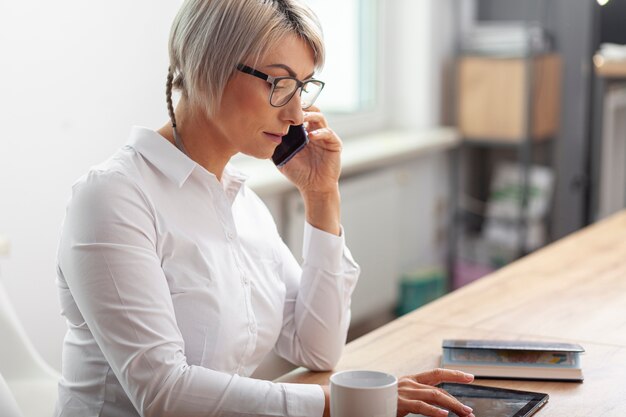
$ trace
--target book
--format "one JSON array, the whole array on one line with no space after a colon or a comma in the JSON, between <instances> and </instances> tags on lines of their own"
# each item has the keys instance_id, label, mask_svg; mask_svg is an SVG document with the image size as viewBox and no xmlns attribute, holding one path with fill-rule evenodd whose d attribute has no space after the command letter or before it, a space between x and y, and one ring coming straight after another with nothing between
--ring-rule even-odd
<instances>
[{"instance_id":1,"label":"book","mask_svg":"<svg viewBox=\"0 0 626 417\"><path fill-rule=\"evenodd\" d=\"M580 357L585 348L577 344L524 341L481 340L444 340L442 344L443 350L441 368L458 370L472 374L478 378L517 379L576 381L583 381L583 376Z\"/></svg>"}]
</instances>

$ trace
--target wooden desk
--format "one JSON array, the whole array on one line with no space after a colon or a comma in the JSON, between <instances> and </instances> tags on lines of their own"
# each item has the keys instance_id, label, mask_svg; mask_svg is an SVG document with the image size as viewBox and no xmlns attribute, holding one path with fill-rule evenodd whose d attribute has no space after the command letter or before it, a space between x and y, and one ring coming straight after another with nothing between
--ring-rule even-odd
<instances>
[{"instance_id":1,"label":"wooden desk","mask_svg":"<svg viewBox=\"0 0 626 417\"><path fill-rule=\"evenodd\" d=\"M543 416L623 416L626 412L626 210L612 217L576 233L415 311L348 344L336 370L365 368L389 372L398 376L425 371L438 366L441 354L441 343L443 338L484 338L548 340L580 343L587 349L582 358L585 383L567 383L559 382L478 380L479 384L548 392L551 399L538 415ZM326 384L331 373L314 373L299 369L278 379L285 382Z\"/></svg>"}]
</instances>

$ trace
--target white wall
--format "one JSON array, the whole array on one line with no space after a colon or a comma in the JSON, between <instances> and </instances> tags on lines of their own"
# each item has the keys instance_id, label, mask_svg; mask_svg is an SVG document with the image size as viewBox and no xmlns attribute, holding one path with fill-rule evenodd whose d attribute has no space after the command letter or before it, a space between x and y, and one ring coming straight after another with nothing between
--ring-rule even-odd
<instances>
[{"instance_id":1,"label":"white wall","mask_svg":"<svg viewBox=\"0 0 626 417\"><path fill-rule=\"evenodd\" d=\"M449 62L453 51L455 31L454 26L454 9L458 2L467 0L392 0L394 6L388 10L386 23L388 34L386 52L387 98L390 109L390 125L418 129L440 124L442 117L441 112L444 88L447 81L443 77L443 70Z\"/></svg>"},{"instance_id":2,"label":"white wall","mask_svg":"<svg viewBox=\"0 0 626 417\"><path fill-rule=\"evenodd\" d=\"M10 259L0 259L0 277L28 334L47 362L59 369L61 346L65 325L60 316L55 284L55 255L58 236L71 184L91 166L103 160L125 142L130 126L136 124L159 128L167 119L163 93L167 64L166 47L169 28L180 1L150 0L107 0L50 2L42 0L4 1L0 2L0 50L2 54L0 94L0 234L8 235L13 245ZM388 102L393 124L418 128L437 124L439 119L439 66L450 48L446 33L450 22L448 12L454 0L384 0L392 6L389 17L394 28L386 49L387 60L390 96ZM435 186L444 186L440 177ZM403 23L408 29L398 29Z\"/></svg>"},{"instance_id":3,"label":"white wall","mask_svg":"<svg viewBox=\"0 0 626 417\"><path fill-rule=\"evenodd\" d=\"M10 259L0 260L0 277L28 334L45 359L57 369L60 364L60 352L65 323L60 317L55 284L55 255L57 240L71 184L91 166L103 160L125 142L131 124L159 127L167 120L164 101L164 85L167 68L167 38L170 25L180 1L124 0L3 1L0 6L0 37L2 56L0 70L0 234L8 235L12 244Z\"/></svg>"}]
</instances>

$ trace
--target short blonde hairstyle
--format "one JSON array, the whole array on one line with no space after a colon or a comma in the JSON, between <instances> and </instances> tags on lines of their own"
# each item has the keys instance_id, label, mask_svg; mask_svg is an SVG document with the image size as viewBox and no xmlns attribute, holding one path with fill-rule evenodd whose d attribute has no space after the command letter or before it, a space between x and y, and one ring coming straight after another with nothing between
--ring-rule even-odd
<instances>
[{"instance_id":1,"label":"short blonde hairstyle","mask_svg":"<svg viewBox=\"0 0 626 417\"><path fill-rule=\"evenodd\" d=\"M313 11L299 0L185 0L173 22L169 40L169 51L170 63L167 86L168 109L174 126L175 120L171 97L172 89L180 90L183 97L189 100L193 106L203 108L208 115L213 115L220 103L225 86L235 70L238 64L248 60L255 63L287 35L294 34L303 39L311 48L314 54L314 63L317 71L323 66L325 53L321 26L317 17Z\"/></svg>"}]
</instances>

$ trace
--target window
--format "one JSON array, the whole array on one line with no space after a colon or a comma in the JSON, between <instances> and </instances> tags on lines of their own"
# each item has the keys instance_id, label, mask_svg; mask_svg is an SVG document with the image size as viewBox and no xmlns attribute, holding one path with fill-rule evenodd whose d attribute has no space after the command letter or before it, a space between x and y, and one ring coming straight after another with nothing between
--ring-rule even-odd
<instances>
[{"instance_id":1,"label":"window","mask_svg":"<svg viewBox=\"0 0 626 417\"><path fill-rule=\"evenodd\" d=\"M379 3L375 0L343 0L339 2L331 2L327 0L308 0L307 2L320 18L324 32L327 54L325 67L318 77L327 83L323 93L318 100L318 105L326 112L337 116L372 111L376 105L378 69L377 50L379 27L377 8Z\"/></svg>"}]
</instances>

